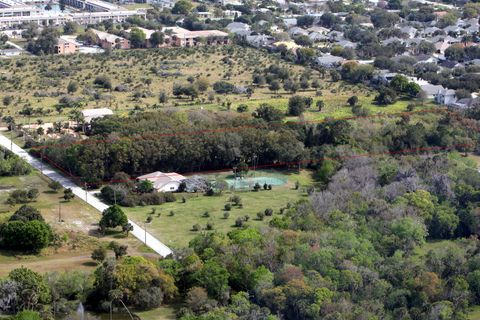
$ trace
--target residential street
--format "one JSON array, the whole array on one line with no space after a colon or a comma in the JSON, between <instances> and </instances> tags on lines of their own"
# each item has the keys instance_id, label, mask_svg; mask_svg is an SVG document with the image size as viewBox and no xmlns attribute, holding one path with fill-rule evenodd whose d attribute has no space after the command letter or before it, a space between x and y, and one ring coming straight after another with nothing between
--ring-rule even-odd
<instances>
[{"instance_id":1,"label":"residential street","mask_svg":"<svg viewBox=\"0 0 480 320\"><path fill-rule=\"evenodd\" d=\"M70 179L62 175L56 171L50 166L44 163L42 167L41 161L31 156L24 150L14 143L11 145L11 140L0 134L0 145L9 150L12 146L12 151L23 159L36 169L40 171L43 169L42 173L51 179L60 182L64 188L71 188L73 192L77 197L86 202L99 211L102 212L108 207L108 205L99 200L92 192L87 192ZM172 253L171 249L169 248L149 233L146 233L144 229L139 226L133 221L129 220L133 227L133 231L131 233L144 243L146 239L146 245L159 254L164 257Z\"/></svg>"}]
</instances>

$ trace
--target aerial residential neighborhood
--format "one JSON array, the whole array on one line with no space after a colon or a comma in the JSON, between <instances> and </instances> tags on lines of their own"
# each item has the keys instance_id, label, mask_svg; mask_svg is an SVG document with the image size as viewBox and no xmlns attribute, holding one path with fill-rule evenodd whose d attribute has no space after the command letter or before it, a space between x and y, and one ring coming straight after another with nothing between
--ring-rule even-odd
<instances>
[{"instance_id":1,"label":"aerial residential neighborhood","mask_svg":"<svg viewBox=\"0 0 480 320\"><path fill-rule=\"evenodd\" d=\"M15 320L85 320L89 319L184 320L473 320L480 319L480 7L478 1L322 0L290 1L227 0L0 0L0 318Z\"/></svg>"}]
</instances>

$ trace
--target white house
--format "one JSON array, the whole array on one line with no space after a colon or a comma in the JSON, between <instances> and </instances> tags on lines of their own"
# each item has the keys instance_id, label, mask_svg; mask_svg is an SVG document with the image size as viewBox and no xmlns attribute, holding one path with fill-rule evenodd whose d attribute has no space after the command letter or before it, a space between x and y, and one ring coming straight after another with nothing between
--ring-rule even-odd
<instances>
[{"instance_id":1,"label":"white house","mask_svg":"<svg viewBox=\"0 0 480 320\"><path fill-rule=\"evenodd\" d=\"M186 177L177 173L173 172L169 173L165 173L159 171L137 177L138 180L147 180L152 182L154 189L158 192L174 192L178 190L180 185L182 181L187 179Z\"/></svg>"},{"instance_id":2,"label":"white house","mask_svg":"<svg viewBox=\"0 0 480 320\"><path fill-rule=\"evenodd\" d=\"M107 108L100 108L96 109L86 109L82 110L82 115L83 113L84 120L87 124L91 122L91 120L98 118L102 118L108 115L113 115L113 111Z\"/></svg>"}]
</instances>

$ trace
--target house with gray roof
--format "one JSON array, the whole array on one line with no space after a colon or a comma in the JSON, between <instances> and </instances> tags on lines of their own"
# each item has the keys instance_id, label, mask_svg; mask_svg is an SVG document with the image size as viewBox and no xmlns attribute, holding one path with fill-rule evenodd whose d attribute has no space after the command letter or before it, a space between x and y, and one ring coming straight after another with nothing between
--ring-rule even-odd
<instances>
[{"instance_id":1,"label":"house with gray roof","mask_svg":"<svg viewBox=\"0 0 480 320\"><path fill-rule=\"evenodd\" d=\"M345 59L341 57L335 56L328 54L326 54L322 56L316 58L316 63L324 67L334 67L340 65Z\"/></svg>"}]
</instances>

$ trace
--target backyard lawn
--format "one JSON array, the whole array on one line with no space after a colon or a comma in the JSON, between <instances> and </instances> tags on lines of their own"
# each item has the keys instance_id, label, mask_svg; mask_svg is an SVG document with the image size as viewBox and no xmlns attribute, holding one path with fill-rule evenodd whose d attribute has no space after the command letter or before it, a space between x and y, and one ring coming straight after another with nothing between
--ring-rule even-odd
<instances>
[{"instance_id":1,"label":"backyard lawn","mask_svg":"<svg viewBox=\"0 0 480 320\"><path fill-rule=\"evenodd\" d=\"M272 217L265 217L263 221L257 220L257 212L263 211L268 208L273 209L274 216L279 214L279 209L290 203L294 203L299 200L307 197L305 187L312 184L312 179L309 171L303 171L300 175L296 173L281 174L278 172L265 170L256 172L256 177L275 177L284 179L288 182L281 186L273 186L272 190L261 190L257 192L249 191L225 191L219 196L206 196L202 194L176 194L178 200L173 203L168 203L158 206L149 206L129 208L124 208L129 218L142 225L150 214L152 208L156 208L156 213L152 215L153 221L147 225L147 230L157 237L168 246L175 248L187 246L189 241L205 229L208 222L213 223L215 231L226 233L234 229L235 220L246 215L250 217L246 225L259 227L267 224ZM239 195L242 201L243 208L232 206L227 219L224 218L224 207L232 195ZM210 175L206 178L227 178L230 174L224 173L217 175ZM200 224L202 231L192 231L192 225ZM295 190L296 180L301 184L300 190ZM184 196L187 202L181 201ZM208 212L209 218L203 215ZM172 210L174 215L169 215Z\"/></svg>"}]
</instances>

